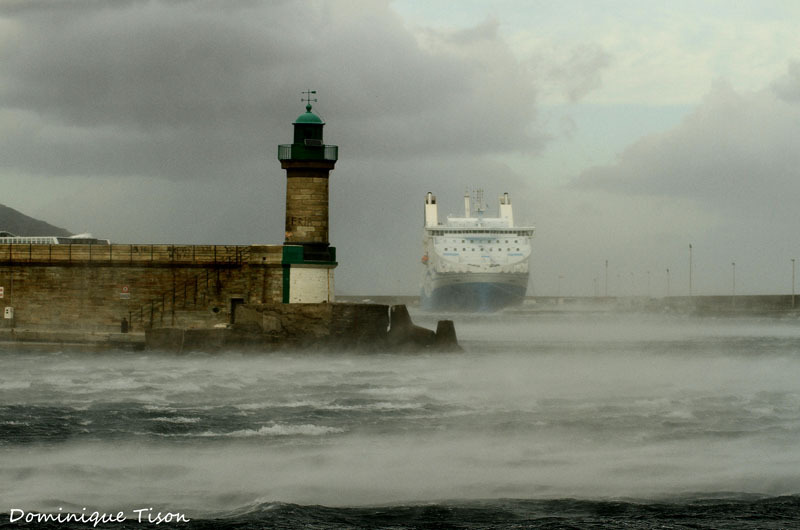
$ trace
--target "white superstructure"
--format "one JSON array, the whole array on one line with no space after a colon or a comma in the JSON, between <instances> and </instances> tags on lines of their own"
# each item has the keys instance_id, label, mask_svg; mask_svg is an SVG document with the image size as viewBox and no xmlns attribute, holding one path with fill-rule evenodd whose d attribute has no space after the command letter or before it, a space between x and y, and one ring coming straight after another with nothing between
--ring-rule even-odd
<instances>
[{"instance_id":1,"label":"white superstructure","mask_svg":"<svg viewBox=\"0 0 800 530\"><path fill-rule=\"evenodd\" d=\"M109 245L110 241L106 239L99 239L95 238L89 233L75 235L66 237L62 236L17 236L9 232L4 231L0 231L0 244L25 244L48 245L83 244L88 244Z\"/></svg>"},{"instance_id":2,"label":"white superstructure","mask_svg":"<svg viewBox=\"0 0 800 530\"><path fill-rule=\"evenodd\" d=\"M525 295L529 276L528 263L531 253L531 240L535 230L533 226L516 227L514 223L511 201L508 193L504 193L498 200L498 217L486 217L482 189L475 192L474 205L469 194L465 194L464 201L465 208L464 217L448 217L445 224L439 223L437 199L430 191L425 197L424 255L422 259L425 269L422 290L422 302L427 307L471 310L494 309L521 302Z\"/></svg>"}]
</instances>

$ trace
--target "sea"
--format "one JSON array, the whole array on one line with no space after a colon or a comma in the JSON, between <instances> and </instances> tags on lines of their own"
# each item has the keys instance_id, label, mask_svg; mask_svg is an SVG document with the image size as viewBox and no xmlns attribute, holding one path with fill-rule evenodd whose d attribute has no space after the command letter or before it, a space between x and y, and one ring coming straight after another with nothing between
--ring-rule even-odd
<instances>
[{"instance_id":1,"label":"sea","mask_svg":"<svg viewBox=\"0 0 800 530\"><path fill-rule=\"evenodd\" d=\"M525 308L488 314L445 315L411 312L415 323L434 329L437 319L452 317L464 352L402 354L367 352L192 353L179 355L154 352L7 351L0 353L0 529L18 528L385 529L564 529L779 529L800 528L800 320L796 317L703 316L579 311L543 311Z\"/></svg>"}]
</instances>

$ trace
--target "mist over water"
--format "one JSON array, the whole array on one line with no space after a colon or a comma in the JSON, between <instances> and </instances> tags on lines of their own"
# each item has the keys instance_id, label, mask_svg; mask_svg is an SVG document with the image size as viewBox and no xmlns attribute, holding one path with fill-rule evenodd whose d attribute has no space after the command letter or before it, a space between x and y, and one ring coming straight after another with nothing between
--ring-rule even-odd
<instances>
[{"instance_id":1,"label":"mist over water","mask_svg":"<svg viewBox=\"0 0 800 530\"><path fill-rule=\"evenodd\" d=\"M780 496L800 493L800 322L795 319L693 319L681 316L586 313L510 312L457 317L456 328L465 353L404 355L376 354L167 355L4 352L0 360L0 498L5 506L34 511L90 508L118 511L153 505L199 518L239 513L272 502L335 506L361 506L477 499L654 499L714 496L727 492ZM418 313L414 321L432 328L442 315Z\"/></svg>"}]
</instances>

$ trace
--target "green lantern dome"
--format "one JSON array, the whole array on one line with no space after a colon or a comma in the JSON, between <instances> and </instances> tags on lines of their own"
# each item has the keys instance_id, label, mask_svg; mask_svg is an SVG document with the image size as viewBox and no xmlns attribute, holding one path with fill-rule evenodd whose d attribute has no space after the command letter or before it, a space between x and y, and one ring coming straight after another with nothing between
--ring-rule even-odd
<instances>
[{"instance_id":1,"label":"green lantern dome","mask_svg":"<svg viewBox=\"0 0 800 530\"><path fill-rule=\"evenodd\" d=\"M311 104L306 104L306 112L298 117L294 123L297 124L324 124L320 117L311 112Z\"/></svg>"}]
</instances>

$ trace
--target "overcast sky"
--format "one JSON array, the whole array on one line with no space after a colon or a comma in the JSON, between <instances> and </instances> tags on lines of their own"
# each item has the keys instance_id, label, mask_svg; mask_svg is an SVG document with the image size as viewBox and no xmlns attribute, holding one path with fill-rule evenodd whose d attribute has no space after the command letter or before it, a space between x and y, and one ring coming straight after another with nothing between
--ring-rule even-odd
<instances>
[{"instance_id":1,"label":"overcast sky","mask_svg":"<svg viewBox=\"0 0 800 530\"><path fill-rule=\"evenodd\" d=\"M416 294L420 286L423 195L430 190L438 196L442 213L457 213L465 188L482 187L496 212L496 195L510 192L517 221L536 225L530 294L591 295L605 290L605 260L609 260L608 294L665 294L669 267L671 295L688 294L689 243L693 248L695 294L731 294L735 261L736 293L789 293L792 279L791 257L800 259L800 147L800 1L656 1L410 0L381 1L135 0L1 0L0 5L0 203L75 232L88 231L116 242L213 243L224 244L281 243L283 234L285 176L276 158L278 144L292 141L292 122L303 110L300 91L317 89L316 110L326 122L325 141L339 146L340 159L331 177L331 243L338 248L337 293Z\"/></svg>"}]
</instances>

